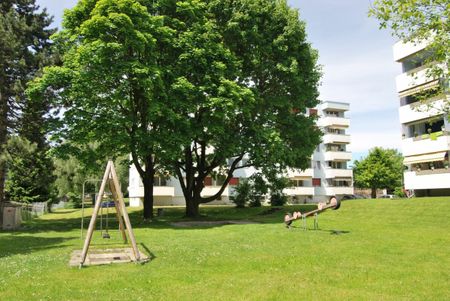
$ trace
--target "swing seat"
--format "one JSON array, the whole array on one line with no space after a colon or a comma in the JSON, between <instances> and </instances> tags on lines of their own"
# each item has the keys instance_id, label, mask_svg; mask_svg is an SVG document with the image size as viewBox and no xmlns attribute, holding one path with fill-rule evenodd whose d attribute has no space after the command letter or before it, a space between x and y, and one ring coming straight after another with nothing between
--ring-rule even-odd
<instances>
[{"instance_id":1,"label":"swing seat","mask_svg":"<svg viewBox=\"0 0 450 301\"><path fill-rule=\"evenodd\" d=\"M102 238L105 239L110 239L111 238L109 234L110 233L103 233Z\"/></svg>"}]
</instances>

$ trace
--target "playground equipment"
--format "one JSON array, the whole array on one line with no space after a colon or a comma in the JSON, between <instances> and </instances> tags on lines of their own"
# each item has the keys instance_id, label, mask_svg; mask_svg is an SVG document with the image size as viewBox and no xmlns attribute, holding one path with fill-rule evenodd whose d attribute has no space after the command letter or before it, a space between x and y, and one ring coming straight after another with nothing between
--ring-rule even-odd
<instances>
[{"instance_id":1,"label":"playground equipment","mask_svg":"<svg viewBox=\"0 0 450 301\"><path fill-rule=\"evenodd\" d=\"M331 197L328 203L318 203L317 209L307 212L303 213L299 212L295 212L292 214L288 212L284 218L284 222L287 228L291 228L291 225L293 221L298 219L302 219L303 230L307 230L306 218L309 216L314 216L314 229L318 229L318 214L328 209L336 210L340 208L341 202L335 197Z\"/></svg>"},{"instance_id":2,"label":"playground equipment","mask_svg":"<svg viewBox=\"0 0 450 301\"><path fill-rule=\"evenodd\" d=\"M96 265L113 263L134 262L144 262L149 260L148 256L140 252L137 246L135 238L120 188L118 178L112 161L108 161L107 165L96 200L94 210L91 218L82 250L73 251L69 264L72 266L77 266L81 267L87 265ZM120 231L125 244L130 239L131 248L115 248L102 250L97 249L92 252L88 253L99 211L103 208L103 196L108 185L112 196ZM105 233L102 233L103 238L110 238L107 228ZM100 215L102 219L103 214ZM109 207L109 201L107 207Z\"/></svg>"}]
</instances>

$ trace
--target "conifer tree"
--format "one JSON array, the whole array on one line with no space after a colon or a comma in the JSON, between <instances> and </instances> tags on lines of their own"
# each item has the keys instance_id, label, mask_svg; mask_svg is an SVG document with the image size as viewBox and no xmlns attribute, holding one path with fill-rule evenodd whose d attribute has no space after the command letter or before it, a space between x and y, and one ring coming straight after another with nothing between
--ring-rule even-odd
<instances>
[{"instance_id":1,"label":"conifer tree","mask_svg":"<svg viewBox=\"0 0 450 301\"><path fill-rule=\"evenodd\" d=\"M27 82L32 79L46 62L49 57L50 42L49 38L55 31L48 28L52 21L45 9L41 11L34 0L1 0L0 5L0 151L4 152L9 134L19 132L26 138L37 145L36 151L43 154L46 150L45 142L44 117L47 107L44 103L26 103L24 91ZM0 205L4 200L4 190L6 171L5 162L0 162ZM22 112L24 118L21 122Z\"/></svg>"}]
</instances>

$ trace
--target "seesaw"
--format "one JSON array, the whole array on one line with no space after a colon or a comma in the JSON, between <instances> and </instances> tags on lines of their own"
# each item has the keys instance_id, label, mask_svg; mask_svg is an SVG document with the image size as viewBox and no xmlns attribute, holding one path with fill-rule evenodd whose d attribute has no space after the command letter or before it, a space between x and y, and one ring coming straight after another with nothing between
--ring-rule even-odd
<instances>
[{"instance_id":1,"label":"seesaw","mask_svg":"<svg viewBox=\"0 0 450 301\"><path fill-rule=\"evenodd\" d=\"M298 219L302 219L303 229L307 231L306 218L309 216L314 216L314 229L318 229L318 214L328 209L336 210L340 208L340 201L335 197L331 197L328 203L318 203L317 209L308 212L302 213L298 211L291 214L290 212L286 213L284 218L284 222L287 228L291 228L291 225L293 221Z\"/></svg>"}]
</instances>

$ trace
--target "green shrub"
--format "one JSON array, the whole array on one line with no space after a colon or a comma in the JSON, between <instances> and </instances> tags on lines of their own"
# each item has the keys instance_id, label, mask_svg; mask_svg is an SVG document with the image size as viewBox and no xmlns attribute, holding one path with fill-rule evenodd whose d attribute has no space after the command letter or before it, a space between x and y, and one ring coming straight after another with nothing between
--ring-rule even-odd
<instances>
[{"instance_id":1,"label":"green shrub","mask_svg":"<svg viewBox=\"0 0 450 301\"><path fill-rule=\"evenodd\" d=\"M404 187L396 187L393 193L396 197L401 198L407 197L406 196L406 194L403 188Z\"/></svg>"},{"instance_id":2,"label":"green shrub","mask_svg":"<svg viewBox=\"0 0 450 301\"><path fill-rule=\"evenodd\" d=\"M282 206L286 204L288 199L287 200L287 196L281 193L273 193L270 198L270 202L271 206Z\"/></svg>"},{"instance_id":3,"label":"green shrub","mask_svg":"<svg viewBox=\"0 0 450 301\"><path fill-rule=\"evenodd\" d=\"M246 204L249 199L251 190L251 185L249 181L247 180L242 180L235 188L235 194L230 198L232 202L236 205L237 208L244 208Z\"/></svg>"}]
</instances>

